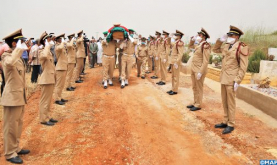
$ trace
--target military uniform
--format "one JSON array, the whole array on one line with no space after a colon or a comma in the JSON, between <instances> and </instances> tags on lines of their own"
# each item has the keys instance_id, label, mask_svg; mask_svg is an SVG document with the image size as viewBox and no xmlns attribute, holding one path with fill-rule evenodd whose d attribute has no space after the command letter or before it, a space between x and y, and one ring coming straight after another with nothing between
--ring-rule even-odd
<instances>
[{"instance_id":1,"label":"military uniform","mask_svg":"<svg viewBox=\"0 0 277 165\"><path fill-rule=\"evenodd\" d=\"M181 66L181 62L184 51L184 42L179 39L178 39L171 45L172 49L171 56L171 64L173 65L172 72L172 90L167 92L168 94L172 95L177 94L179 85L179 78ZM182 37L184 34L178 30L176 30L176 34L174 35L180 35Z\"/></svg>"},{"instance_id":2,"label":"military uniform","mask_svg":"<svg viewBox=\"0 0 277 165\"><path fill-rule=\"evenodd\" d=\"M75 86L75 80L76 75L73 75L76 63L76 49L74 43L74 39L72 38L70 42L69 40L66 46L67 48L68 65L68 67L66 79L66 86L67 90L71 91L74 90ZM68 38L70 37L74 37L75 35L76 34L72 34L68 36Z\"/></svg>"},{"instance_id":3,"label":"military uniform","mask_svg":"<svg viewBox=\"0 0 277 165\"><path fill-rule=\"evenodd\" d=\"M84 42L84 38L82 35L80 38L79 36L76 42L77 50L76 58L77 58L76 68L75 77L76 78L75 81L76 79L77 83L80 78L81 73L84 67L84 59L86 58L85 49ZM83 33L83 30L77 33L78 35Z\"/></svg>"},{"instance_id":4,"label":"military uniform","mask_svg":"<svg viewBox=\"0 0 277 165\"><path fill-rule=\"evenodd\" d=\"M56 42L55 51L57 58L57 64L55 70L56 68L56 82L54 96L55 101L62 101L62 103L64 99L62 97L62 92L64 88L66 79L67 70L68 60L66 50L65 48L66 44L65 42L61 43ZM64 37L64 34L61 35L56 37L56 40L60 38Z\"/></svg>"},{"instance_id":5,"label":"military uniform","mask_svg":"<svg viewBox=\"0 0 277 165\"><path fill-rule=\"evenodd\" d=\"M141 73L141 78L144 79L145 77L146 68L146 64L148 57L148 46L147 48L146 44L143 44L139 45L136 51L136 55L138 60L137 61L137 72L139 76ZM146 40L147 39L143 37L142 40L142 42L145 42Z\"/></svg>"},{"instance_id":6,"label":"military uniform","mask_svg":"<svg viewBox=\"0 0 277 165\"><path fill-rule=\"evenodd\" d=\"M155 44L154 57L155 60L154 61L155 70L154 71L154 76L150 77L153 79L157 79L159 77L160 71L160 58L161 54L159 53L161 53L162 39L161 37L158 37L156 40ZM161 33L156 31L156 35L161 35Z\"/></svg>"},{"instance_id":7,"label":"military uniform","mask_svg":"<svg viewBox=\"0 0 277 165\"><path fill-rule=\"evenodd\" d=\"M51 120L50 113L50 109L53 93L56 80L55 75L55 69L54 60L52 55L50 49L52 45L48 45L43 48L44 49L39 50L39 59L41 64L42 70L42 72L40 80L38 84L40 85L41 89L41 95L39 105L39 119L42 124L50 125L54 125L53 123L49 122ZM45 31L41 36L39 40L40 43L44 45L44 41L49 36Z\"/></svg>"},{"instance_id":8,"label":"military uniform","mask_svg":"<svg viewBox=\"0 0 277 165\"><path fill-rule=\"evenodd\" d=\"M110 41L109 43L105 40L103 40L102 43L103 52L103 56L102 60L104 72L103 78L104 82L110 79L110 81L113 77L114 70L115 66L115 56L114 56L116 53L117 44L115 40ZM104 88L106 88L108 87L104 85Z\"/></svg>"},{"instance_id":9,"label":"military uniform","mask_svg":"<svg viewBox=\"0 0 277 165\"><path fill-rule=\"evenodd\" d=\"M155 43L154 38L153 36L149 36L153 39L149 42L148 47L148 71L149 73L152 72L153 64L153 57L155 46L154 41Z\"/></svg>"},{"instance_id":10,"label":"military uniform","mask_svg":"<svg viewBox=\"0 0 277 165\"><path fill-rule=\"evenodd\" d=\"M194 100L193 103L187 108L191 108L192 111L199 110L201 109L202 105L203 94L203 90L204 80L207 73L207 69L211 52L211 47L209 43L205 40L200 41L200 43L196 45L195 46L195 41L191 40L189 46L191 48L195 49L194 54L191 65L191 73L192 87L194 96ZM210 38L210 37L206 30L202 28L200 32L198 32L198 34L200 33L207 37L205 39Z\"/></svg>"},{"instance_id":11,"label":"military uniform","mask_svg":"<svg viewBox=\"0 0 277 165\"><path fill-rule=\"evenodd\" d=\"M132 40L126 40L128 41L123 41L120 45L123 49L122 62L121 61L122 66L121 79L123 81L128 80L130 75L133 63L133 56L135 53L135 48L137 44L137 40L136 40L133 42L130 41Z\"/></svg>"},{"instance_id":12,"label":"military uniform","mask_svg":"<svg viewBox=\"0 0 277 165\"><path fill-rule=\"evenodd\" d=\"M4 148L4 152L5 158L9 160L14 159L18 156L18 154L21 150L19 144L22 131L24 107L27 102L26 96L25 69L24 61L21 57L24 49L19 47L17 48L13 48L8 51L4 52L1 57L2 59L2 64L3 70L5 77L5 85L2 96L1 103L3 107L3 138L4 142L3 144ZM23 38L21 28L3 39L11 48L12 46L12 42L16 42L16 40ZM20 163L24 162L19 158Z\"/></svg>"},{"instance_id":13,"label":"military uniform","mask_svg":"<svg viewBox=\"0 0 277 165\"><path fill-rule=\"evenodd\" d=\"M161 78L160 82L156 83L159 85L165 85L166 83L167 65L168 61L168 57L170 53L171 39L170 37L169 37L164 38L161 42L160 47L160 66ZM167 35L168 36L169 34L168 32L164 31L163 30L163 35Z\"/></svg>"},{"instance_id":14,"label":"military uniform","mask_svg":"<svg viewBox=\"0 0 277 165\"><path fill-rule=\"evenodd\" d=\"M223 133L230 133L234 128L235 122L235 118L236 100L235 101L236 92L234 92L243 79L247 69L248 61L249 47L242 42L238 41L232 44L226 43L221 49L221 45L224 43L218 38L212 52L218 53L222 53L223 58L222 61L222 67L220 76L221 88L221 94L224 111L224 119L222 124L216 125L216 128L222 128L226 127ZM242 31L236 27L230 25L230 31L227 35L240 35L238 36L244 35Z\"/></svg>"}]
</instances>

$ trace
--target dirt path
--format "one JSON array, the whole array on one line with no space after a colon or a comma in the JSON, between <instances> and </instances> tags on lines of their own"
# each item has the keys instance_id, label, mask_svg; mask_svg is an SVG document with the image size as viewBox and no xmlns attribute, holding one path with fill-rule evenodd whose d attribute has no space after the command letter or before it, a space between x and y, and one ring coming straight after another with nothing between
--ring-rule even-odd
<instances>
[{"instance_id":1,"label":"dirt path","mask_svg":"<svg viewBox=\"0 0 277 165\"><path fill-rule=\"evenodd\" d=\"M48 127L38 124L38 106L40 91L35 92L29 99L24 118L24 127L21 144L31 150L31 154L23 157L25 164L139 164L146 165L155 164L160 165L175 164L179 165L190 164L253 164L265 155L264 159L273 157L263 147L267 145L273 147L277 147L276 139L269 139L277 135L275 129L269 128L254 118L238 113L238 130L231 135L222 136L219 130L213 129L213 124L218 122L222 116L222 111L218 94L206 87L205 94L210 96L205 98L205 110L195 113L191 113L184 107L191 99L190 79L182 75L180 94L175 96L169 96L165 92L170 86L159 87L150 79L141 80L135 77L134 70L129 86L124 89L120 89L120 84L114 80L114 86L104 90L101 84L101 68L87 70L86 81L78 86L74 92L65 92L65 98L71 100L64 106L52 105L53 116L59 120L58 124L53 127ZM3 155L3 145L1 140L0 144L1 164L6 164ZM265 130L269 137L264 136L260 130ZM252 141L252 135L256 135L256 141ZM248 124L244 126L241 120L245 120ZM257 131L251 126L258 126Z\"/></svg>"}]
</instances>

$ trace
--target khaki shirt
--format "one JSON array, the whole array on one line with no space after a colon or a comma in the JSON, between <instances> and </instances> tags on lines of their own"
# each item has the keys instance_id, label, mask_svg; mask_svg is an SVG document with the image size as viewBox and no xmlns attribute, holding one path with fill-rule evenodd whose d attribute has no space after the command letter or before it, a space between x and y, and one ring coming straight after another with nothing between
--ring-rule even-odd
<instances>
[{"instance_id":1,"label":"khaki shirt","mask_svg":"<svg viewBox=\"0 0 277 165\"><path fill-rule=\"evenodd\" d=\"M163 39L163 41L161 43L161 57L159 57L163 60L164 59L168 60L168 57L170 53L171 39L170 37Z\"/></svg>"},{"instance_id":2,"label":"khaki shirt","mask_svg":"<svg viewBox=\"0 0 277 165\"><path fill-rule=\"evenodd\" d=\"M76 42L77 48L77 58L86 58L85 49L84 43L84 39L83 36L79 38L78 38Z\"/></svg>"},{"instance_id":3,"label":"khaki shirt","mask_svg":"<svg viewBox=\"0 0 277 165\"><path fill-rule=\"evenodd\" d=\"M15 48L11 53L7 52L4 52L1 57L2 59L2 65L5 77L5 85L2 96L1 100L1 104L4 106L22 106L26 104L27 103L26 94L25 72L25 65L23 59L21 58L22 52L23 54L23 49Z\"/></svg>"},{"instance_id":4,"label":"khaki shirt","mask_svg":"<svg viewBox=\"0 0 277 165\"><path fill-rule=\"evenodd\" d=\"M55 47L56 58L57 58L56 70L61 70L59 71L66 70L67 70L68 60L66 51L65 47L65 43L57 43Z\"/></svg>"},{"instance_id":5,"label":"khaki shirt","mask_svg":"<svg viewBox=\"0 0 277 165\"><path fill-rule=\"evenodd\" d=\"M163 39L161 38L157 38L157 39L155 43L155 54L154 52L155 56L154 54L155 57L160 57L161 55L162 46L163 42L162 43Z\"/></svg>"},{"instance_id":6,"label":"khaki shirt","mask_svg":"<svg viewBox=\"0 0 277 165\"><path fill-rule=\"evenodd\" d=\"M67 45L68 57L67 55L68 59L68 63L75 64L76 62L76 52L75 45L72 43L74 42L72 38L71 41L67 43L66 47Z\"/></svg>"},{"instance_id":7,"label":"khaki shirt","mask_svg":"<svg viewBox=\"0 0 277 165\"><path fill-rule=\"evenodd\" d=\"M42 85L45 84L55 84L55 69L54 60L52 54L50 50L51 46L49 45L44 48L45 49L39 50L39 54L41 66L42 68L42 72L40 80L38 84Z\"/></svg>"},{"instance_id":8,"label":"khaki shirt","mask_svg":"<svg viewBox=\"0 0 277 165\"><path fill-rule=\"evenodd\" d=\"M150 43L148 45L148 52L149 56L153 56L155 48L155 44L154 41L150 41Z\"/></svg>"},{"instance_id":9,"label":"khaki shirt","mask_svg":"<svg viewBox=\"0 0 277 165\"><path fill-rule=\"evenodd\" d=\"M147 57L148 55L148 48L145 44L145 46L139 45L137 49L136 54L138 57Z\"/></svg>"},{"instance_id":10,"label":"khaki shirt","mask_svg":"<svg viewBox=\"0 0 277 165\"><path fill-rule=\"evenodd\" d=\"M112 56L116 54L116 49L118 44L117 43L115 40L110 41L109 43L107 42L105 41L107 40L103 40L102 43L103 55Z\"/></svg>"},{"instance_id":11,"label":"khaki shirt","mask_svg":"<svg viewBox=\"0 0 277 165\"><path fill-rule=\"evenodd\" d=\"M31 62L31 65L40 65L39 58L39 48L37 44L33 46L32 45L30 52L29 58Z\"/></svg>"},{"instance_id":12,"label":"khaki shirt","mask_svg":"<svg viewBox=\"0 0 277 165\"><path fill-rule=\"evenodd\" d=\"M184 51L184 42L180 40L178 40L174 42L171 46L172 46L171 59L171 64L178 63L176 64L180 64L180 62L181 62Z\"/></svg>"},{"instance_id":13,"label":"khaki shirt","mask_svg":"<svg viewBox=\"0 0 277 165\"><path fill-rule=\"evenodd\" d=\"M200 73L203 74L207 73L207 69L209 61L209 58L211 53L211 49L210 44L205 41L203 41L196 46L194 46L194 41L192 42L190 42L189 46L190 48L194 48L194 54L192 59L191 70L196 73Z\"/></svg>"},{"instance_id":14,"label":"khaki shirt","mask_svg":"<svg viewBox=\"0 0 277 165\"><path fill-rule=\"evenodd\" d=\"M136 54L135 53L135 49L138 41L136 40L133 41L135 42L132 42L129 40L125 41L123 41L124 46L123 47L123 54L132 55Z\"/></svg>"},{"instance_id":15,"label":"khaki shirt","mask_svg":"<svg viewBox=\"0 0 277 165\"><path fill-rule=\"evenodd\" d=\"M243 43L241 44L239 52L238 51L240 64L238 63L236 55L240 41L238 41L232 45L231 49L229 44L226 43L221 49L222 42L218 39L213 49L213 52L218 53L222 53L223 58L222 61L222 67L221 71L220 80L221 84L229 85L233 85L236 81L239 85L243 79L247 69L248 65L248 58L249 50L248 46Z\"/></svg>"}]
</instances>

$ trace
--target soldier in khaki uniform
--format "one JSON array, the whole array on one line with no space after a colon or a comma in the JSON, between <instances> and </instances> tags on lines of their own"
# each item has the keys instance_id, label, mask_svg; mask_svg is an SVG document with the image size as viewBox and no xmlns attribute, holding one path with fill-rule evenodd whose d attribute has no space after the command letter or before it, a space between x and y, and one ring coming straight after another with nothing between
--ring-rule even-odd
<instances>
[{"instance_id":1,"label":"soldier in khaki uniform","mask_svg":"<svg viewBox=\"0 0 277 165\"><path fill-rule=\"evenodd\" d=\"M196 111L201 109L202 102L203 96L203 90L204 80L207 73L207 69L211 52L211 48L210 44L206 41L210 37L206 30L202 28L200 32L199 31L197 36L191 38L191 40L189 44L189 48L191 48L195 49L194 51L194 55L192 60L191 69L191 74L192 86L194 97L194 102L190 105L187 106L188 109L189 107L191 111ZM196 42L199 44L195 45L195 43Z\"/></svg>"},{"instance_id":2,"label":"soldier in khaki uniform","mask_svg":"<svg viewBox=\"0 0 277 165\"><path fill-rule=\"evenodd\" d=\"M77 58L76 69L74 75L75 73L75 79L76 77L75 82L78 83L82 83L83 81L82 82L80 75L81 77L81 73L84 67L84 59L86 58L84 42L83 30L81 30L81 31L77 33L78 37L76 42L77 48L77 56L76 54Z\"/></svg>"},{"instance_id":3,"label":"soldier in khaki uniform","mask_svg":"<svg viewBox=\"0 0 277 165\"><path fill-rule=\"evenodd\" d=\"M154 67L155 65L154 75L150 78L153 79L157 79L159 74L160 74L160 59L159 61L160 57L161 45L162 41L161 34L160 32L156 31L156 35L155 33L156 37L155 47L154 54Z\"/></svg>"},{"instance_id":4,"label":"soldier in khaki uniform","mask_svg":"<svg viewBox=\"0 0 277 165\"><path fill-rule=\"evenodd\" d=\"M146 63L148 59L148 48L146 44L146 39L144 36L141 40L141 45L139 45L136 51L137 65L137 72L140 76L141 73L141 78L144 79L145 79L146 65Z\"/></svg>"},{"instance_id":5,"label":"soldier in khaki uniform","mask_svg":"<svg viewBox=\"0 0 277 165\"><path fill-rule=\"evenodd\" d=\"M179 81L180 69L181 65L181 61L184 51L184 43L185 42L181 41L181 37L182 38L184 34L181 31L177 30L176 29L175 38L175 42L171 45L172 49L171 56L171 64L173 65L172 72L172 90L168 91L167 93L170 95L175 95L178 93Z\"/></svg>"},{"instance_id":6,"label":"soldier in khaki uniform","mask_svg":"<svg viewBox=\"0 0 277 165\"><path fill-rule=\"evenodd\" d=\"M148 69L147 73L151 73L153 69L153 56L155 47L155 43L153 42L155 42L154 37L150 35L150 42L148 44Z\"/></svg>"},{"instance_id":7,"label":"soldier in khaki uniform","mask_svg":"<svg viewBox=\"0 0 277 165\"><path fill-rule=\"evenodd\" d=\"M108 43L105 38L102 42L103 54L102 60L104 72L103 78L104 80L104 89L107 89L108 80L110 86L113 86L113 82L112 81L115 65L115 57L117 45L117 42L114 40L113 40Z\"/></svg>"},{"instance_id":8,"label":"soldier in khaki uniform","mask_svg":"<svg viewBox=\"0 0 277 165\"><path fill-rule=\"evenodd\" d=\"M27 102L26 96L25 69L24 61L21 56L23 52L27 47L23 40L25 39L22 35L22 30L20 29L13 33L4 38L3 38L9 47L9 49L4 52L1 57L3 70L5 77L5 85L2 96L1 103L3 107L3 136L4 144L3 142L4 151L4 155L7 161L10 161L11 163L22 164L23 160L17 155L22 154L27 154L31 151L27 150L22 150L19 145L22 129L23 121L24 107Z\"/></svg>"},{"instance_id":9,"label":"soldier in khaki uniform","mask_svg":"<svg viewBox=\"0 0 277 165\"><path fill-rule=\"evenodd\" d=\"M66 45L67 49L68 64L66 80L66 90L69 91L74 91L75 89L75 76L73 76L74 71L76 63L76 49L74 43L74 39L75 34L74 33L70 35L68 35L68 38L69 40Z\"/></svg>"},{"instance_id":10,"label":"soldier in khaki uniform","mask_svg":"<svg viewBox=\"0 0 277 165\"><path fill-rule=\"evenodd\" d=\"M171 39L169 36L169 33L165 31L163 31L163 35L164 37L160 45L160 66L161 76L161 80L155 84L161 85L165 85L166 83L166 79L167 69L166 69L167 67L168 57L170 53Z\"/></svg>"},{"instance_id":11,"label":"soldier in khaki uniform","mask_svg":"<svg viewBox=\"0 0 277 165\"><path fill-rule=\"evenodd\" d=\"M55 83L55 69L54 60L51 52L50 49L54 44L54 43L51 39L51 35L48 35L45 31L41 36L38 42L45 47L39 51L39 59L41 64L42 70L41 78L40 79L39 84L41 88L41 94L39 106L40 115L39 119L41 124L43 124L48 126L52 126L58 121L50 117L50 108L54 89Z\"/></svg>"},{"instance_id":12,"label":"soldier in khaki uniform","mask_svg":"<svg viewBox=\"0 0 277 165\"><path fill-rule=\"evenodd\" d=\"M221 85L221 92L222 100L224 111L224 119L222 123L215 125L215 128L224 128L223 134L231 133L234 129L235 122L235 118L236 100L235 102L236 91L240 84L243 79L247 69L248 63L248 58L249 50L248 46L243 43L239 41L240 36L244 33L238 28L234 26L230 26L230 31L224 36L217 40L212 52L218 53L222 53L223 58L222 62L222 66L220 79ZM222 42L226 42L222 48L221 49Z\"/></svg>"},{"instance_id":13,"label":"soldier in khaki uniform","mask_svg":"<svg viewBox=\"0 0 277 165\"><path fill-rule=\"evenodd\" d=\"M65 48L66 44L64 41L64 38L65 34L62 34L56 37L56 42L55 51L57 59L56 70L56 82L54 94L55 103L59 105L64 105L68 100L63 99L62 96L62 92L64 88L65 84L66 77L67 71L68 60L66 50Z\"/></svg>"},{"instance_id":14,"label":"soldier in khaki uniform","mask_svg":"<svg viewBox=\"0 0 277 165\"><path fill-rule=\"evenodd\" d=\"M129 82L128 81L130 76L133 63L133 56L135 53L135 48L137 44L137 40L134 40L133 42L129 39L128 39L122 42L121 41L120 48L124 49L123 50L123 54L121 58L122 62L121 61L122 66L121 77L121 88L125 88L123 87L128 86ZM132 33L130 37L134 36L132 35Z\"/></svg>"}]
</instances>

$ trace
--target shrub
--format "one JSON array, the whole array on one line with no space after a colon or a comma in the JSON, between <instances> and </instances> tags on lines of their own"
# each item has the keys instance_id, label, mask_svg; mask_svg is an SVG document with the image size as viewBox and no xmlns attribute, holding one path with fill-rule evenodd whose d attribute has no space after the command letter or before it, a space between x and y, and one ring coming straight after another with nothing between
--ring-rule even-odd
<instances>
[{"instance_id":1,"label":"shrub","mask_svg":"<svg viewBox=\"0 0 277 165\"><path fill-rule=\"evenodd\" d=\"M250 72L255 73L259 73L260 63L261 60L266 60L267 58L266 54L261 50L256 50L253 54L253 55L249 57L249 61L247 71Z\"/></svg>"},{"instance_id":2,"label":"shrub","mask_svg":"<svg viewBox=\"0 0 277 165\"><path fill-rule=\"evenodd\" d=\"M182 62L185 63L187 63L190 57L188 53L184 53L182 58Z\"/></svg>"},{"instance_id":3,"label":"shrub","mask_svg":"<svg viewBox=\"0 0 277 165\"><path fill-rule=\"evenodd\" d=\"M212 64L213 60L212 62L213 58L213 55L211 54L209 58L209 64Z\"/></svg>"}]
</instances>

